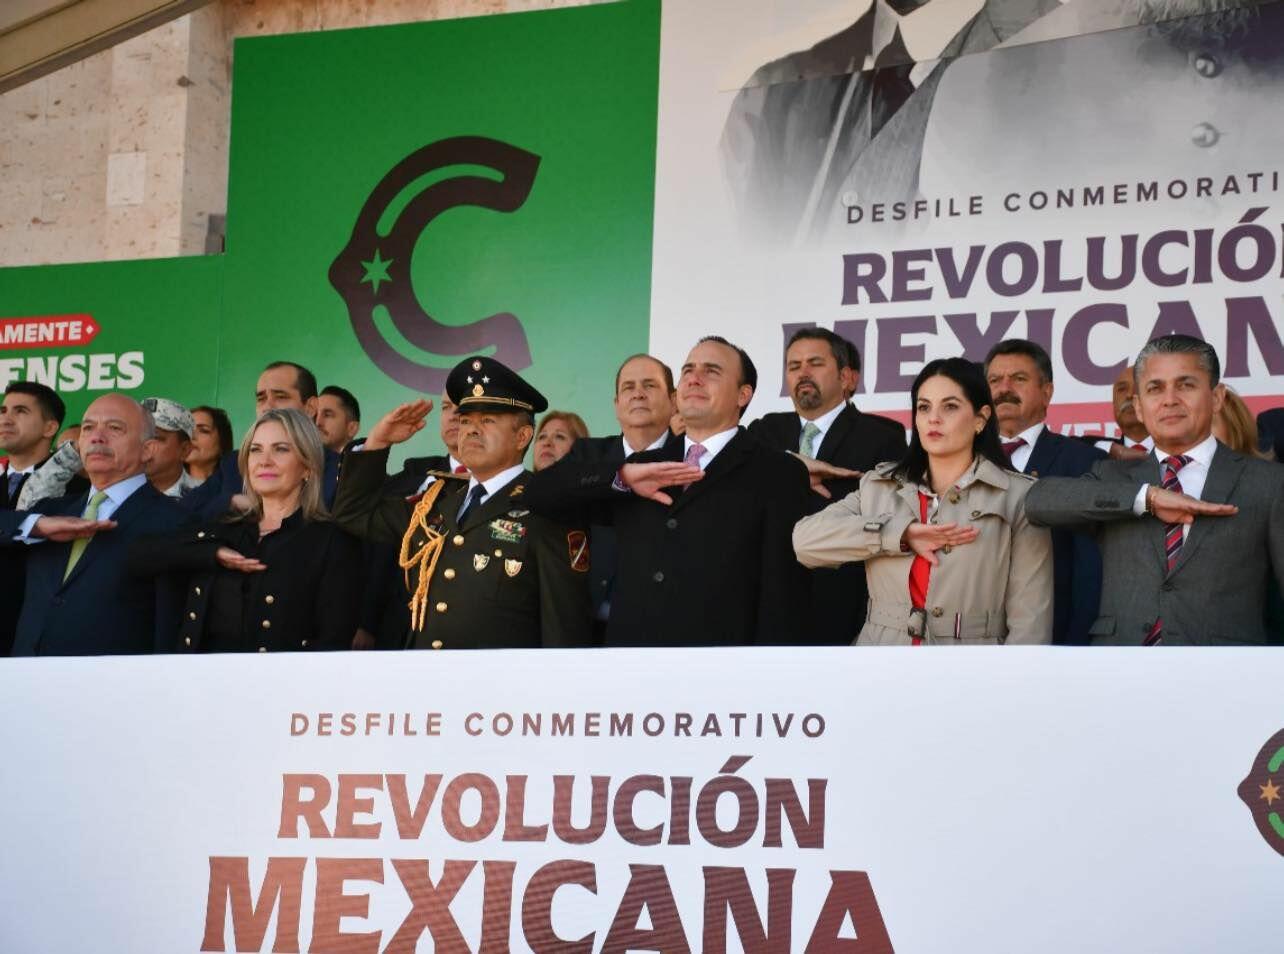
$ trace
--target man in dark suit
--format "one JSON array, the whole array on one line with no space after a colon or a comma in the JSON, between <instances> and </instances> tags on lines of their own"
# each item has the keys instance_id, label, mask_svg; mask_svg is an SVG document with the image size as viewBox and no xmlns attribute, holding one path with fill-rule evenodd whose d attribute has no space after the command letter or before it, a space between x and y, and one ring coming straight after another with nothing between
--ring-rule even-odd
<instances>
[{"instance_id":1,"label":"man in dark suit","mask_svg":"<svg viewBox=\"0 0 1284 954\"><path fill-rule=\"evenodd\" d=\"M619 561L605 641L616 646L692 646L796 643L804 638L810 624L807 580L792 551L792 527L810 508L807 469L794 457L768 448L737 425L756 387L756 369L746 353L722 339L710 336L697 343L684 364L677 389L677 407L686 423L686 435L655 450L633 454L622 467L615 460L547 469L534 476L527 489L527 504L536 510L597 502L617 532Z\"/></svg>"},{"instance_id":2,"label":"man in dark suit","mask_svg":"<svg viewBox=\"0 0 1284 954\"><path fill-rule=\"evenodd\" d=\"M548 408L544 397L516 374L492 358L474 357L461 362L447 378L447 392L459 409L459 453L469 472L467 480L443 474L412 499L385 489L385 470L389 446L406 440L421 429L432 402L423 399L394 409L373 428L361 449L347 451L333 517L342 527L368 540L400 543L401 563L410 575L413 598L410 641L413 649L526 648L587 645L589 638L587 533L529 512L523 495L531 475L521 464L534 433L533 414Z\"/></svg>"},{"instance_id":3,"label":"man in dark suit","mask_svg":"<svg viewBox=\"0 0 1284 954\"><path fill-rule=\"evenodd\" d=\"M171 533L187 520L176 502L150 486L143 470L155 427L147 410L126 395L109 394L96 399L84 413L79 448L92 486L87 494L41 500L32 512L16 511L0 513L0 540L9 546L27 546L27 580L14 648L14 655L86 655L146 653L172 650L178 629L178 594L168 580L128 576L125 570L125 552L132 541L144 535Z\"/></svg>"},{"instance_id":4,"label":"man in dark suit","mask_svg":"<svg viewBox=\"0 0 1284 954\"><path fill-rule=\"evenodd\" d=\"M315 420L318 402L317 382L314 373L296 362L276 361L267 366L257 380L255 396L256 416L271 408L294 408L302 411ZM203 520L216 520L241 503L242 484L238 464L238 455L235 450L223 456L218 468L205 482L181 499L182 508L198 515ZM322 494L327 506L333 506L338 481L340 454L326 447Z\"/></svg>"},{"instance_id":5,"label":"man in dark suit","mask_svg":"<svg viewBox=\"0 0 1284 954\"><path fill-rule=\"evenodd\" d=\"M51 442L58 431L65 416L65 403L51 388L38 382L14 381L6 386L0 409L0 487L0 511L15 510L21 490L33 472L49 457ZM0 549L0 576L12 598L0 600L0 656L10 654L22 601L18 596L25 586L25 553L19 548Z\"/></svg>"},{"instance_id":6,"label":"man in dark suit","mask_svg":"<svg viewBox=\"0 0 1284 954\"><path fill-rule=\"evenodd\" d=\"M1139 412L1156 444L1154 454L1141 461L1099 461L1084 478L1041 478L1028 494L1026 508L1032 524L1056 527L1092 527L1099 538L1105 571L1100 611L1090 631L1095 645L1261 645L1267 642L1264 616L1270 580L1284 586L1284 469L1275 463L1236 453L1212 437L1212 421L1223 400L1218 357L1207 343L1184 335L1169 335L1149 341L1136 359Z\"/></svg>"},{"instance_id":7,"label":"man in dark suit","mask_svg":"<svg viewBox=\"0 0 1284 954\"><path fill-rule=\"evenodd\" d=\"M1001 440L1014 470L1038 478L1053 476L1077 478L1088 472L1094 463L1108 456L1095 447L1050 431L1044 423L1054 393L1052 363L1047 351L1036 343L1025 339L1007 339L996 344L987 355L985 369L996 411ZM1054 563L1054 645L1084 645L1089 641L1088 630L1096 619L1101 589L1101 558L1095 541L1090 534L1058 528L1052 532Z\"/></svg>"},{"instance_id":8,"label":"man in dark suit","mask_svg":"<svg viewBox=\"0 0 1284 954\"><path fill-rule=\"evenodd\" d=\"M852 344L828 329L808 328L797 331L787 344L785 378L795 411L766 414L749 425L748 432L768 446L861 473L884 461L901 459L906 450L904 426L890 419L860 412L847 398L857 390L861 368L859 352ZM813 624L806 641L818 644L849 645L854 641L865 620L868 594L863 563L854 563L842 567L809 570ZM812 473L813 511L857 489L859 477L823 478L824 474Z\"/></svg>"},{"instance_id":9,"label":"man in dark suit","mask_svg":"<svg viewBox=\"0 0 1284 954\"><path fill-rule=\"evenodd\" d=\"M674 381L671 368L648 354L635 354L626 359L617 371L614 402L615 414L622 433L604 437L577 439L563 460L568 468L609 464L621 465L633 454L661 449L671 441L681 444L681 439L670 431L669 424L676 410ZM618 545L613 527L607 522L596 522L591 509L574 520L589 525L592 556L589 578L596 640L599 644L604 641L618 565Z\"/></svg>"}]
</instances>

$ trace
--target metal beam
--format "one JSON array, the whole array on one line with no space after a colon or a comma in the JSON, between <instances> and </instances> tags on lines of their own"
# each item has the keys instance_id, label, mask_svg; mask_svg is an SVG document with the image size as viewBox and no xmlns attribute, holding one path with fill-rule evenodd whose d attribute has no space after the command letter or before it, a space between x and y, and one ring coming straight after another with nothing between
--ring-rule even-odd
<instances>
[{"instance_id":1,"label":"metal beam","mask_svg":"<svg viewBox=\"0 0 1284 954\"><path fill-rule=\"evenodd\" d=\"M8 0L0 14L0 94L160 25L206 4L211 0Z\"/></svg>"}]
</instances>

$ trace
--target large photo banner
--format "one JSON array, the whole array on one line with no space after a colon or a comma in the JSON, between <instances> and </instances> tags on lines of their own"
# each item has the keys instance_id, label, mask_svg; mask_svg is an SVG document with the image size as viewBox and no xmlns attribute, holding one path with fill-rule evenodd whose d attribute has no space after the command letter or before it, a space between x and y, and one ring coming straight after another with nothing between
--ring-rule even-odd
<instances>
[{"instance_id":1,"label":"large photo banner","mask_svg":"<svg viewBox=\"0 0 1284 954\"><path fill-rule=\"evenodd\" d=\"M786 408L780 373L785 339L800 325L831 327L860 346L865 362L858 403L867 410L908 413L908 386L926 359L960 354L978 361L1004 337L1026 337L1042 343L1053 356L1056 390L1050 423L1066 431L1117 433L1110 401L1112 384L1147 339L1171 332L1195 333L1217 347L1226 381L1259 410L1284 395L1284 233L1279 212L1284 126L1272 120L1284 89L1284 3L1236 4L1009 0L930 0L926 4L823 0L786 4L762 0L671 1L663 20L651 341L660 355L685 354L693 325L741 343L758 359L765 376L750 414Z\"/></svg>"},{"instance_id":2,"label":"large photo banner","mask_svg":"<svg viewBox=\"0 0 1284 954\"><path fill-rule=\"evenodd\" d=\"M7 829L0 865L0 950L35 954L75 951L238 952L795 952L866 954L993 951L1276 954L1284 859L1284 734L1278 698L1284 663L1276 652L1027 652L998 648L936 653L845 650L575 651L339 656L13 660L0 669L0 743Z\"/></svg>"}]
</instances>

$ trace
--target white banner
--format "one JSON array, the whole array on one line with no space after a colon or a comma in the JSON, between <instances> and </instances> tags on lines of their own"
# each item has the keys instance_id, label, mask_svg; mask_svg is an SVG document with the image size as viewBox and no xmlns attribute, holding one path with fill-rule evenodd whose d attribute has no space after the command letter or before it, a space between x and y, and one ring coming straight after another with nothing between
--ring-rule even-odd
<instances>
[{"instance_id":1,"label":"white banner","mask_svg":"<svg viewBox=\"0 0 1284 954\"><path fill-rule=\"evenodd\" d=\"M749 417L791 407L782 391L783 343L801 325L830 327L859 346L864 364L858 406L908 419L910 381L928 360L961 354L978 361L1002 338L1025 337L1043 344L1053 358L1056 393L1050 423L1064 431L1118 434L1110 401L1112 382L1148 339L1175 331L1203 337L1218 349L1225 379L1257 410L1278 404L1284 389L1284 236L1280 224L1284 124L1266 121L1284 94L1284 2L1227 10L1222 3L1085 0L930 0L926 4L857 0L668 0L662 23L651 337L652 352L679 365L698 334L720 334L748 349L761 374Z\"/></svg>"},{"instance_id":2,"label":"white banner","mask_svg":"<svg viewBox=\"0 0 1284 954\"><path fill-rule=\"evenodd\" d=\"M0 858L0 949L6 952L455 951L1066 952L1278 952L1284 849L1284 712L1279 703L1284 657L1272 651L837 650L501 652L6 660L0 666L0 752L7 832Z\"/></svg>"}]
</instances>

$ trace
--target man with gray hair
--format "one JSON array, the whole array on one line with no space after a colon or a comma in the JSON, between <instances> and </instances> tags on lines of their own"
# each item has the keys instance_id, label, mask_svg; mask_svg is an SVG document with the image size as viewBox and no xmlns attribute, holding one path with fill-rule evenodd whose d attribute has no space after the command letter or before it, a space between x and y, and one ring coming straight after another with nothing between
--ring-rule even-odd
<instances>
[{"instance_id":1,"label":"man with gray hair","mask_svg":"<svg viewBox=\"0 0 1284 954\"><path fill-rule=\"evenodd\" d=\"M1235 452L1212 437L1212 421L1224 398L1218 356L1206 342L1180 334L1150 341L1139 354L1135 366L1138 411L1155 444L1153 453L1140 460L1101 460L1083 478L1042 478L1027 496L1026 511L1032 524L1053 527L1089 526L1097 535L1103 556L1104 578L1100 612L1089 631L1095 645L1261 645L1267 642L1264 614L1271 578L1284 588L1284 467Z\"/></svg>"},{"instance_id":2,"label":"man with gray hair","mask_svg":"<svg viewBox=\"0 0 1284 954\"><path fill-rule=\"evenodd\" d=\"M125 571L125 552L133 541L144 535L171 533L185 524L187 518L176 502L149 485L145 473L155 436L155 423L148 409L124 394L104 394L89 405L82 422L78 448L92 487L85 493L42 500L30 511L17 510L0 513L0 545L28 546L26 583L13 651L14 655L84 655L145 653L172 650L177 633L179 603L171 580L129 577Z\"/></svg>"}]
</instances>

